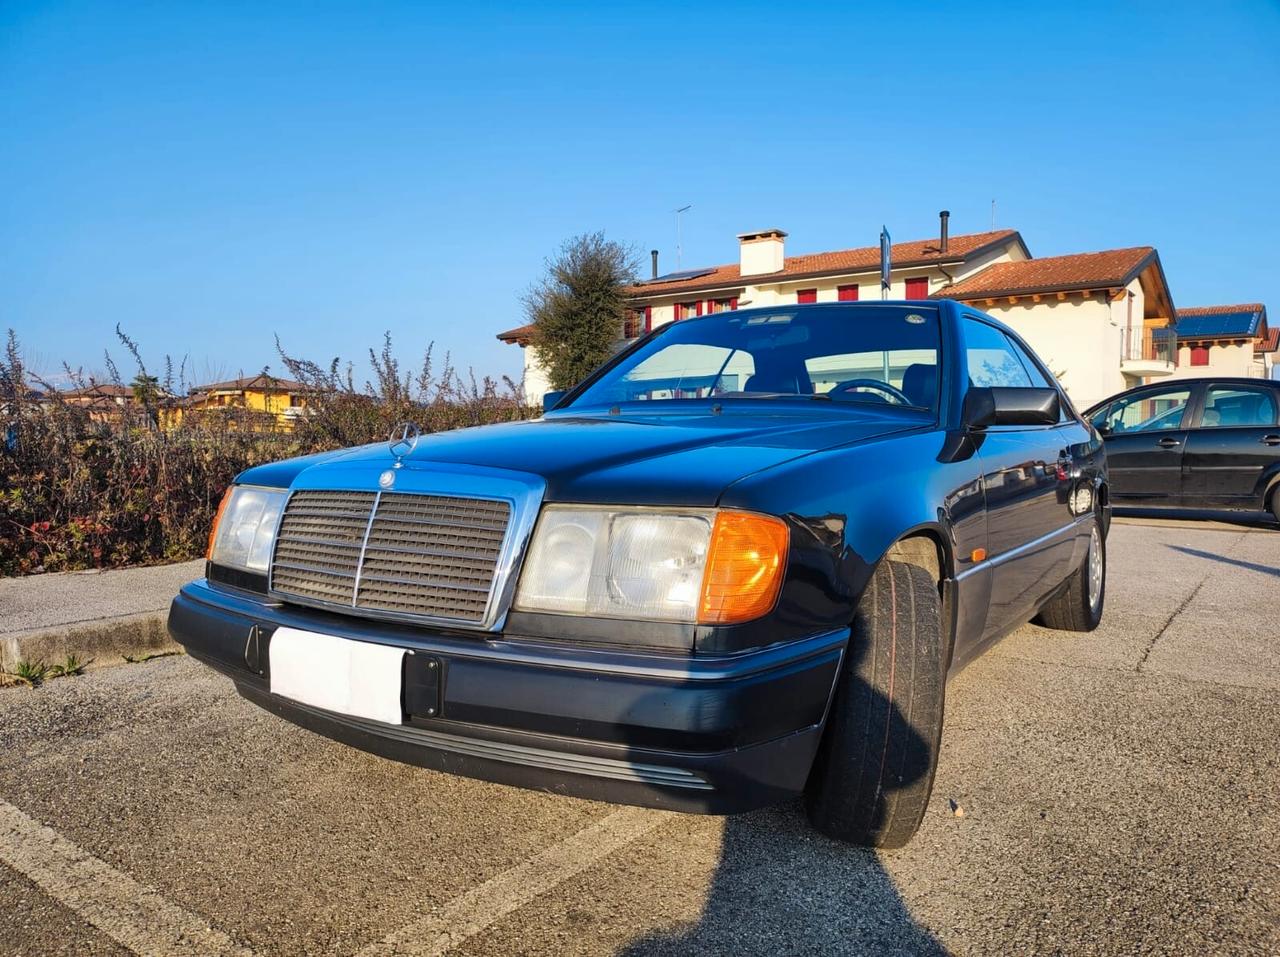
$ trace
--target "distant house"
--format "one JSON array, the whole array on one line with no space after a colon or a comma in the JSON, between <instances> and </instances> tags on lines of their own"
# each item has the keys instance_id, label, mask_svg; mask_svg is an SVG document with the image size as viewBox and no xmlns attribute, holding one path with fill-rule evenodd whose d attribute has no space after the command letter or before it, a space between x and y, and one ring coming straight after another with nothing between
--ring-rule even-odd
<instances>
[{"instance_id":1,"label":"distant house","mask_svg":"<svg viewBox=\"0 0 1280 957\"><path fill-rule=\"evenodd\" d=\"M183 404L187 412L206 413L221 410L241 413L229 417L230 422L250 428L291 430L300 416L305 415L310 391L304 383L272 376L264 373L255 376L195 386Z\"/></svg>"},{"instance_id":2,"label":"distant house","mask_svg":"<svg viewBox=\"0 0 1280 957\"><path fill-rule=\"evenodd\" d=\"M128 410L142 410L142 405L131 387L112 383L91 383L89 385L59 392L58 396L66 404L86 411L91 421L107 424L117 424L124 418ZM162 390L157 393L164 396Z\"/></svg>"},{"instance_id":3,"label":"distant house","mask_svg":"<svg viewBox=\"0 0 1280 957\"><path fill-rule=\"evenodd\" d=\"M1184 328L1180 319L1196 311L1176 309L1158 253L1151 245L1043 258L1033 258L1018 231L1012 229L948 236L948 214L943 212L936 238L892 244L889 299L954 298L996 316L1022 335L1057 375L1080 408L1126 388L1177 374L1191 359L1177 344ZM736 263L659 275L654 254L653 277L628 288L630 312L623 334L628 340L664 323L743 307L880 299L880 247L874 246L787 257L785 231L772 229L738 235L739 259ZM537 404L548 389L546 375L529 344L533 328L527 324L498 334L500 340L523 347L528 401ZM1266 350L1267 340L1253 337L1255 354ZM1260 375L1263 366L1255 363L1251 371L1232 374Z\"/></svg>"},{"instance_id":4,"label":"distant house","mask_svg":"<svg viewBox=\"0 0 1280 957\"><path fill-rule=\"evenodd\" d=\"M1058 377L1080 408L1124 389L1174 374L1178 360L1173 301L1156 249L1145 246L995 264L975 275L942 288L934 295L966 302L1004 321L1025 338Z\"/></svg>"},{"instance_id":5,"label":"distant house","mask_svg":"<svg viewBox=\"0 0 1280 957\"><path fill-rule=\"evenodd\" d=\"M659 275L655 251L651 278L628 288L630 312L624 334L631 339L668 322L746 307L880 298L880 248L874 246L795 256L785 256L786 231L767 229L738 235L739 261L731 264ZM1030 254L1017 230L1007 229L949 237L944 213L937 238L892 244L891 299L925 299L948 283L958 281L997 263L1030 259ZM548 388L546 377L532 350L525 348L525 380L528 399L537 405ZM500 333L498 339L527 348L533 327L526 325Z\"/></svg>"},{"instance_id":6,"label":"distant house","mask_svg":"<svg viewBox=\"0 0 1280 957\"><path fill-rule=\"evenodd\" d=\"M1179 309L1176 327L1179 347L1178 377L1218 376L1271 378L1280 341L1280 327L1269 327L1265 305L1259 303L1195 307Z\"/></svg>"}]
</instances>

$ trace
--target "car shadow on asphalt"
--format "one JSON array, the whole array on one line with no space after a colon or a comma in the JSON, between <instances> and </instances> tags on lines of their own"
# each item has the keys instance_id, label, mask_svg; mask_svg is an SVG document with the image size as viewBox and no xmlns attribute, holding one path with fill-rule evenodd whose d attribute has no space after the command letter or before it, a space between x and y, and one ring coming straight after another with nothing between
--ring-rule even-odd
<instances>
[{"instance_id":1,"label":"car shadow on asphalt","mask_svg":"<svg viewBox=\"0 0 1280 957\"><path fill-rule=\"evenodd\" d=\"M1187 555L1258 572L1280 578L1280 566L1271 566L1243 560L1231 558L1212 552L1186 546L1172 545L1166 545L1170 549Z\"/></svg>"},{"instance_id":2,"label":"car shadow on asphalt","mask_svg":"<svg viewBox=\"0 0 1280 957\"><path fill-rule=\"evenodd\" d=\"M801 800L724 819L721 851L701 915L695 923L671 932L652 932L626 945L620 952L627 957L676 954L779 954L942 955L948 952L930 932L915 921L881 859L881 853L824 837L808 823ZM853 681L866 696L877 727L885 729L886 739L903 742L895 783L887 773L877 798L875 821L879 821L893 792L932 774L937 761L925 739L892 701L862 678L863 673L846 657L840 688L830 708L849 707L858 696L849 692ZM846 655L858 648L856 627Z\"/></svg>"},{"instance_id":3,"label":"car shadow on asphalt","mask_svg":"<svg viewBox=\"0 0 1280 957\"><path fill-rule=\"evenodd\" d=\"M628 944L619 952L627 957L698 954L770 955L779 954L942 955L948 952L929 931L916 923L876 852L836 842L811 831L799 803L726 818L721 854L698 922L672 932L651 933Z\"/></svg>"},{"instance_id":4,"label":"car shadow on asphalt","mask_svg":"<svg viewBox=\"0 0 1280 957\"><path fill-rule=\"evenodd\" d=\"M1245 528L1278 529L1280 525L1269 512L1261 511L1218 510L1163 507L1113 506L1113 515L1122 518L1156 520L1157 524L1175 521L1213 522Z\"/></svg>"}]
</instances>

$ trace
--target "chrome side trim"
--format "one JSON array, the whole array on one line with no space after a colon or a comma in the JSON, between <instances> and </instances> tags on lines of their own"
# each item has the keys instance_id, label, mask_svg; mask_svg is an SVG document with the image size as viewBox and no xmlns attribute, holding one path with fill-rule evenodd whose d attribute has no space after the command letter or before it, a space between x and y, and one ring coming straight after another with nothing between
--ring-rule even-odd
<instances>
[{"instance_id":1,"label":"chrome side trim","mask_svg":"<svg viewBox=\"0 0 1280 957\"><path fill-rule=\"evenodd\" d=\"M953 579L959 581L980 570L994 568L1027 552L1076 530L1082 525L1095 519L1094 513L1088 513L1053 531L974 565L956 574Z\"/></svg>"}]
</instances>

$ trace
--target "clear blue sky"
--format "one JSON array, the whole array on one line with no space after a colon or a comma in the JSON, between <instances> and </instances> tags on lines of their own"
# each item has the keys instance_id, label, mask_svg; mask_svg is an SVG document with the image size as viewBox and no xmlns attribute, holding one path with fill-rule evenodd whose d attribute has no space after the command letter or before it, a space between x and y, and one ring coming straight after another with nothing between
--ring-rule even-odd
<instances>
[{"instance_id":1,"label":"clear blue sky","mask_svg":"<svg viewBox=\"0 0 1280 957\"><path fill-rule=\"evenodd\" d=\"M1179 305L1263 299L1280 322L1280 11L1275 3L840 5L840 11L798 3L491 6L487 4L222 2L111 3L6 0L0 6L0 328L12 326L43 369L65 361L98 370L107 347L131 376L112 331L118 322L142 344L149 364L187 353L196 372L279 370L272 334L310 358L362 357L387 329L410 361L431 341L480 373L517 373L520 354L492 335L522 321L519 298L563 238L596 228L674 263L674 207L694 203L683 228L685 266L733 261L736 232L770 225L788 229L790 253L873 244L883 221L898 240L933 236L939 208L951 209L953 233L988 229L993 197L1000 226L1018 227L1036 256L1149 243L1158 247Z\"/></svg>"}]
</instances>

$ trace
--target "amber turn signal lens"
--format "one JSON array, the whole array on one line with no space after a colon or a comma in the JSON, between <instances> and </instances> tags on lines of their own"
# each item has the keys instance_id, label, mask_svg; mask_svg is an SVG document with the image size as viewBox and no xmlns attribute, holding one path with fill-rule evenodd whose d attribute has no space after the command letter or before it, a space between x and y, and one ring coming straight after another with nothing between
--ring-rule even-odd
<instances>
[{"instance_id":1,"label":"amber turn signal lens","mask_svg":"<svg viewBox=\"0 0 1280 957\"><path fill-rule=\"evenodd\" d=\"M721 511L716 516L711 536L701 594L698 621L704 624L729 624L748 621L760 617L772 609L777 599L785 569L790 530L783 521L774 517L741 512Z\"/></svg>"},{"instance_id":2,"label":"amber turn signal lens","mask_svg":"<svg viewBox=\"0 0 1280 957\"><path fill-rule=\"evenodd\" d=\"M209 534L206 552L206 561L211 559L219 525L230 500L235 486L233 485L228 487L224 494L216 511L215 516Z\"/></svg>"}]
</instances>

